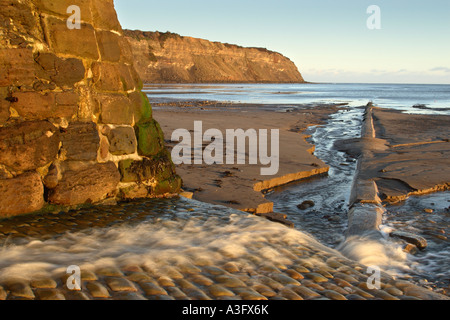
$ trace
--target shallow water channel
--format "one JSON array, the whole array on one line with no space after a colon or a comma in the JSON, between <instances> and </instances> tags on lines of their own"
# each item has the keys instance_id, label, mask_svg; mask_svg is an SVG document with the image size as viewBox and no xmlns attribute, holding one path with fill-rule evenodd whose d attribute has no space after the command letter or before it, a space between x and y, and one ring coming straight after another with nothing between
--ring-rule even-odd
<instances>
[{"instance_id":1,"label":"shallow water channel","mask_svg":"<svg viewBox=\"0 0 450 320\"><path fill-rule=\"evenodd\" d=\"M326 125L309 128L306 133L311 135L310 142L316 146L315 155L330 166L329 175L310 179L274 189L265 196L274 203L274 210L288 215L288 219L294 222L296 229L309 233L322 243L333 248L340 249L345 239L345 233L348 223L347 219L348 203L356 166L356 160L333 148L335 141L360 137L363 109L359 108L352 108L332 114ZM383 220L382 231L385 237L382 245L363 240L351 249L353 258L356 256L360 262L372 262L381 264L384 270L403 278L409 278L415 282L433 287L447 288L450 283L450 254L447 236L450 231L450 192L412 197L402 204L386 207L387 211ZM408 231L422 236L428 241L428 248L413 255L403 252L404 243L390 239L388 233L394 230ZM302 210L297 206L305 201L313 201L315 206ZM423 211L427 208L431 208L435 211L430 214Z\"/></svg>"}]
</instances>

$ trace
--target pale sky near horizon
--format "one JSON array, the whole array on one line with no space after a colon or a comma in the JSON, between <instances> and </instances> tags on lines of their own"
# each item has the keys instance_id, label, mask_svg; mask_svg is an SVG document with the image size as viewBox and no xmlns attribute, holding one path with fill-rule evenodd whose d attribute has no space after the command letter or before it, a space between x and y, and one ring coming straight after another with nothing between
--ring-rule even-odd
<instances>
[{"instance_id":1,"label":"pale sky near horizon","mask_svg":"<svg viewBox=\"0 0 450 320\"><path fill-rule=\"evenodd\" d=\"M262 47L279 52L293 60L307 81L316 82L414 83L439 83L450 84L450 0L444 0L317 0L313 1L293 0L229 0L225 1L209 0L114 0L116 9L123 28L150 31L173 32L182 35L235 44L243 46ZM367 20L371 15L366 12L369 5L378 5L381 10L381 30L370 30L367 26Z\"/></svg>"}]
</instances>

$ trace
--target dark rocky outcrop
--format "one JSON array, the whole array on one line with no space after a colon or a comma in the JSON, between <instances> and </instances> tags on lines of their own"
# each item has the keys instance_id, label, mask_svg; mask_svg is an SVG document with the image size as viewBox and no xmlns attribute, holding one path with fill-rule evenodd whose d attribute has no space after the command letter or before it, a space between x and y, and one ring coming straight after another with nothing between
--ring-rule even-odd
<instances>
[{"instance_id":1,"label":"dark rocky outcrop","mask_svg":"<svg viewBox=\"0 0 450 320\"><path fill-rule=\"evenodd\" d=\"M106 199L128 199L138 196L152 197L178 192L181 182L167 153L159 126L152 118L151 107L145 94L141 92L142 82L133 65L133 58L129 44L125 38L114 8L113 0L0 0L0 218L37 211L49 204L61 206L75 206L100 202ZM144 179L123 183L118 164L131 159L149 172ZM71 29L67 28L67 21L71 14L66 11L72 4L81 8L81 29ZM139 185L148 186L146 194L128 192Z\"/></svg>"},{"instance_id":2,"label":"dark rocky outcrop","mask_svg":"<svg viewBox=\"0 0 450 320\"><path fill-rule=\"evenodd\" d=\"M189 37L185 37L170 33L148 32L124 30L126 36L131 45L134 58L134 65L144 82L153 83L213 83L217 82L242 83L302 83L304 80L294 63L283 55L263 48L246 48L238 46Z\"/></svg>"}]
</instances>

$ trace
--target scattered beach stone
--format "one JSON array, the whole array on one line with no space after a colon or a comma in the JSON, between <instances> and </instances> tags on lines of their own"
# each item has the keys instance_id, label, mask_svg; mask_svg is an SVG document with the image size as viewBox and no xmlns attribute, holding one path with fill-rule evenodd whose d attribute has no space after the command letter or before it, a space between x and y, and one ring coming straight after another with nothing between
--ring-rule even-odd
<instances>
[{"instance_id":1,"label":"scattered beach stone","mask_svg":"<svg viewBox=\"0 0 450 320\"><path fill-rule=\"evenodd\" d=\"M414 245L409 243L408 244L407 243L403 249L404 252L414 255L415 254L418 252L418 248Z\"/></svg>"},{"instance_id":2,"label":"scattered beach stone","mask_svg":"<svg viewBox=\"0 0 450 320\"><path fill-rule=\"evenodd\" d=\"M430 214L434 212L434 210L432 209L427 208L425 209L424 210L425 213L430 213Z\"/></svg>"},{"instance_id":3,"label":"scattered beach stone","mask_svg":"<svg viewBox=\"0 0 450 320\"><path fill-rule=\"evenodd\" d=\"M297 206L300 210L306 210L315 206L315 202L311 200L307 200L303 202Z\"/></svg>"},{"instance_id":4,"label":"scattered beach stone","mask_svg":"<svg viewBox=\"0 0 450 320\"><path fill-rule=\"evenodd\" d=\"M415 245L418 249L422 250L426 248L428 244L427 243L426 239L422 237L408 232L398 231L394 231L390 233L390 236L395 238L399 238L408 242Z\"/></svg>"}]
</instances>

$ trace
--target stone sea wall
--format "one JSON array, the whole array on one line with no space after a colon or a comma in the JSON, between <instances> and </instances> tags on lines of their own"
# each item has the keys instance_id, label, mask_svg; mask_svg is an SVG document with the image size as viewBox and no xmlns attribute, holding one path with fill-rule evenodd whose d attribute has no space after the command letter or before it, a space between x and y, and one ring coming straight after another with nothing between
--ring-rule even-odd
<instances>
[{"instance_id":1,"label":"stone sea wall","mask_svg":"<svg viewBox=\"0 0 450 320\"><path fill-rule=\"evenodd\" d=\"M113 0L0 0L0 218L38 211L49 207L74 206L103 202L107 199L118 200L159 196L178 192L181 184L164 143L164 138L160 126L152 117L152 111L146 95L141 92L142 82L133 65L133 58L129 44L125 38L114 8ZM80 8L81 19L79 29L69 29L67 22L72 13L67 13L67 8L73 4Z\"/></svg>"},{"instance_id":2,"label":"stone sea wall","mask_svg":"<svg viewBox=\"0 0 450 320\"><path fill-rule=\"evenodd\" d=\"M202 39L181 36L173 33L167 33L124 30L125 35L131 44L135 67L143 80L150 83L256 83L301 83L305 82L296 65L286 57L279 53L262 48L247 48L235 45L210 41Z\"/></svg>"}]
</instances>

